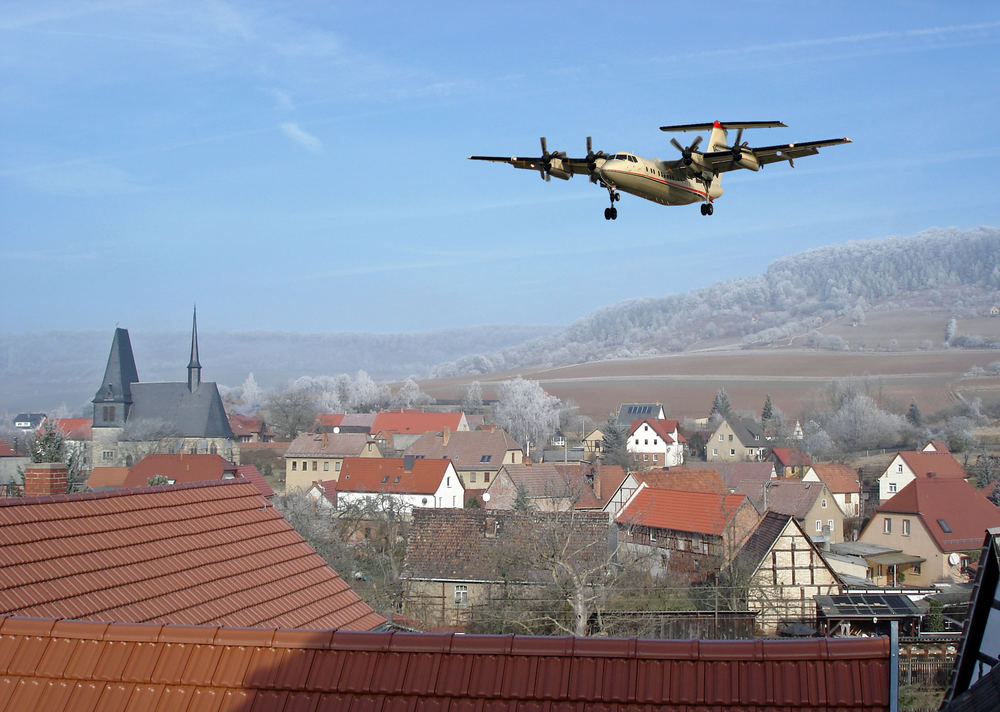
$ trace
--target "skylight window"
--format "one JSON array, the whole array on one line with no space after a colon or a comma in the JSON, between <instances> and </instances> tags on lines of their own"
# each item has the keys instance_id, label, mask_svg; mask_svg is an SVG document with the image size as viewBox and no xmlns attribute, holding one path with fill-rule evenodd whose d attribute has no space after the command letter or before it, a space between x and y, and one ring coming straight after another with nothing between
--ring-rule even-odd
<instances>
[{"instance_id":1,"label":"skylight window","mask_svg":"<svg viewBox=\"0 0 1000 712\"><path fill-rule=\"evenodd\" d=\"M480 462L483 463L488 463L491 461L492 455L488 454L482 456Z\"/></svg>"},{"instance_id":2,"label":"skylight window","mask_svg":"<svg viewBox=\"0 0 1000 712\"><path fill-rule=\"evenodd\" d=\"M945 533L952 533L952 530L948 524L945 519L937 519L937 522L941 528Z\"/></svg>"}]
</instances>

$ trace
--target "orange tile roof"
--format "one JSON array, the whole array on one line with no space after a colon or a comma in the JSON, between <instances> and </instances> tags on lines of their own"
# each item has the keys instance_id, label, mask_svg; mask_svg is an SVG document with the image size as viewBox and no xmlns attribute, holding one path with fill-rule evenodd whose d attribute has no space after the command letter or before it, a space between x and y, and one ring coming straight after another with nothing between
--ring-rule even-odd
<instances>
[{"instance_id":1,"label":"orange tile roof","mask_svg":"<svg viewBox=\"0 0 1000 712\"><path fill-rule=\"evenodd\" d=\"M44 709L71 712L102 710L214 711L261 710L272 712L355 710L556 710L613 709L622 712L668 708L675 712L777 710L816 712L836 709L887 712L890 702L890 647L888 638L714 641L463 635L450 634L261 630L163 625L130 625L32 619L0 618L0 712Z\"/></svg>"},{"instance_id":2,"label":"orange tile roof","mask_svg":"<svg viewBox=\"0 0 1000 712\"><path fill-rule=\"evenodd\" d=\"M837 494L850 493L857 493L861 489L860 476L855 469L846 465L826 464L824 465L812 465L813 470L822 483L827 485L830 491Z\"/></svg>"},{"instance_id":3,"label":"orange tile roof","mask_svg":"<svg viewBox=\"0 0 1000 712\"><path fill-rule=\"evenodd\" d=\"M188 483L222 479L225 472L234 473L238 467L216 454L150 454L129 468L129 473L124 482L123 486L131 488L146 486L150 479L161 475L178 483Z\"/></svg>"},{"instance_id":4,"label":"orange tile roof","mask_svg":"<svg viewBox=\"0 0 1000 712\"><path fill-rule=\"evenodd\" d=\"M400 494L432 494L437 491L451 466L451 461L444 459L412 459L412 466L408 471L405 467L405 458L350 458L344 458L336 489L340 492L382 492Z\"/></svg>"},{"instance_id":5,"label":"orange tile roof","mask_svg":"<svg viewBox=\"0 0 1000 712\"><path fill-rule=\"evenodd\" d=\"M917 477L926 477L932 472L939 478L950 478L965 479L969 477L960 464L950 452L901 451L898 454Z\"/></svg>"},{"instance_id":6,"label":"orange tile roof","mask_svg":"<svg viewBox=\"0 0 1000 712\"><path fill-rule=\"evenodd\" d=\"M0 457L9 457L16 456L14 449L9 443L4 440L0 439Z\"/></svg>"},{"instance_id":7,"label":"orange tile roof","mask_svg":"<svg viewBox=\"0 0 1000 712\"><path fill-rule=\"evenodd\" d=\"M786 467L807 466L811 464L807 455L801 450L794 448L782 448L772 448L771 452L778 461Z\"/></svg>"},{"instance_id":8,"label":"orange tile roof","mask_svg":"<svg viewBox=\"0 0 1000 712\"><path fill-rule=\"evenodd\" d=\"M716 470L704 469L689 469L681 467L660 470L638 471L632 474L638 481L647 483L649 487L694 492L710 492L720 494L729 494L729 489L722 478Z\"/></svg>"},{"instance_id":9,"label":"orange tile roof","mask_svg":"<svg viewBox=\"0 0 1000 712\"><path fill-rule=\"evenodd\" d=\"M463 414L459 412L427 412L419 410L384 411L377 414L371 427L371 432L400 433L424 433L448 428L454 432L460 426Z\"/></svg>"},{"instance_id":10,"label":"orange tile roof","mask_svg":"<svg viewBox=\"0 0 1000 712\"><path fill-rule=\"evenodd\" d=\"M385 621L371 610L261 495L251 482L230 481L0 501L0 614L112 621L302 628L321 627L369 630Z\"/></svg>"},{"instance_id":11,"label":"orange tile roof","mask_svg":"<svg viewBox=\"0 0 1000 712\"><path fill-rule=\"evenodd\" d=\"M125 467L93 467L87 481L87 485L92 489L109 488L107 487L119 488L124 486L125 479L129 476L129 468Z\"/></svg>"},{"instance_id":12,"label":"orange tile roof","mask_svg":"<svg viewBox=\"0 0 1000 712\"><path fill-rule=\"evenodd\" d=\"M55 427L66 439L72 440L87 441L92 439L92 418L64 418L54 419Z\"/></svg>"},{"instance_id":13,"label":"orange tile roof","mask_svg":"<svg viewBox=\"0 0 1000 712\"><path fill-rule=\"evenodd\" d=\"M641 482L639 487L615 517L618 521L660 529L718 535L722 534L738 510L747 500L746 496L738 494L726 495L708 492L693 492L653 488Z\"/></svg>"},{"instance_id":14,"label":"orange tile roof","mask_svg":"<svg viewBox=\"0 0 1000 712\"><path fill-rule=\"evenodd\" d=\"M272 498L275 494L273 489L255 465L241 465L237 467L237 476L247 480L254 484L265 498Z\"/></svg>"}]
</instances>

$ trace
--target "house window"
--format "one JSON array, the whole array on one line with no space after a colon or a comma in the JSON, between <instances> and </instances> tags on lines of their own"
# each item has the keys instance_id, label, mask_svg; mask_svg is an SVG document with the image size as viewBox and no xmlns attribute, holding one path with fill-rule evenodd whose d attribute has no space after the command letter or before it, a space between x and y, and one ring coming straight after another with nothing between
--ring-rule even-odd
<instances>
[{"instance_id":1,"label":"house window","mask_svg":"<svg viewBox=\"0 0 1000 712\"><path fill-rule=\"evenodd\" d=\"M342 462L341 461L337 461L335 464L335 471L339 472L341 469Z\"/></svg>"},{"instance_id":2,"label":"house window","mask_svg":"<svg viewBox=\"0 0 1000 712\"><path fill-rule=\"evenodd\" d=\"M312 471L317 471L318 467L318 461L313 461L312 464Z\"/></svg>"},{"instance_id":3,"label":"house window","mask_svg":"<svg viewBox=\"0 0 1000 712\"><path fill-rule=\"evenodd\" d=\"M654 438L653 443L654 446L658 445L658 439Z\"/></svg>"},{"instance_id":4,"label":"house window","mask_svg":"<svg viewBox=\"0 0 1000 712\"><path fill-rule=\"evenodd\" d=\"M888 491L889 493L893 493L897 492L897 483L893 482L889 482L888 485Z\"/></svg>"},{"instance_id":5,"label":"house window","mask_svg":"<svg viewBox=\"0 0 1000 712\"><path fill-rule=\"evenodd\" d=\"M323 471L326 472L330 471L329 470L329 461L324 461L323 467Z\"/></svg>"},{"instance_id":6,"label":"house window","mask_svg":"<svg viewBox=\"0 0 1000 712\"><path fill-rule=\"evenodd\" d=\"M903 464L901 463L900 462L897 466L897 473L902 473L903 471Z\"/></svg>"},{"instance_id":7,"label":"house window","mask_svg":"<svg viewBox=\"0 0 1000 712\"><path fill-rule=\"evenodd\" d=\"M308 465L307 461L302 461L302 470L305 471L308 469Z\"/></svg>"},{"instance_id":8,"label":"house window","mask_svg":"<svg viewBox=\"0 0 1000 712\"><path fill-rule=\"evenodd\" d=\"M717 456L718 454L718 450L717 448L713 448L712 454L714 455L712 456Z\"/></svg>"},{"instance_id":9,"label":"house window","mask_svg":"<svg viewBox=\"0 0 1000 712\"><path fill-rule=\"evenodd\" d=\"M728 440L731 442L732 442L734 438L733 434L729 434L728 436Z\"/></svg>"},{"instance_id":10,"label":"house window","mask_svg":"<svg viewBox=\"0 0 1000 712\"><path fill-rule=\"evenodd\" d=\"M735 449L730 448L730 456L735 456Z\"/></svg>"},{"instance_id":11,"label":"house window","mask_svg":"<svg viewBox=\"0 0 1000 712\"><path fill-rule=\"evenodd\" d=\"M297 461L294 461L294 459L291 463L291 467L292 471L297 471L297 465L298 465Z\"/></svg>"},{"instance_id":12,"label":"house window","mask_svg":"<svg viewBox=\"0 0 1000 712\"><path fill-rule=\"evenodd\" d=\"M471 472L469 478L470 476L470 483L475 483L476 481L476 474L475 472Z\"/></svg>"},{"instance_id":13,"label":"house window","mask_svg":"<svg viewBox=\"0 0 1000 712\"><path fill-rule=\"evenodd\" d=\"M644 445L649 445L649 441L648 438L646 439L644 439Z\"/></svg>"},{"instance_id":14,"label":"house window","mask_svg":"<svg viewBox=\"0 0 1000 712\"><path fill-rule=\"evenodd\" d=\"M822 520L815 520L815 529L817 533L821 533L822 531Z\"/></svg>"},{"instance_id":15,"label":"house window","mask_svg":"<svg viewBox=\"0 0 1000 712\"><path fill-rule=\"evenodd\" d=\"M911 573L918 576L921 575L922 571L920 562L918 562L913 564Z\"/></svg>"},{"instance_id":16,"label":"house window","mask_svg":"<svg viewBox=\"0 0 1000 712\"><path fill-rule=\"evenodd\" d=\"M852 502L852 493L849 492L845 494L845 503L849 503L848 504Z\"/></svg>"},{"instance_id":17,"label":"house window","mask_svg":"<svg viewBox=\"0 0 1000 712\"><path fill-rule=\"evenodd\" d=\"M455 605L460 606L468 605L468 585L456 584L454 591L454 597Z\"/></svg>"},{"instance_id":18,"label":"house window","mask_svg":"<svg viewBox=\"0 0 1000 712\"><path fill-rule=\"evenodd\" d=\"M107 461L113 460L114 453L110 450L103 450L102 453L102 460Z\"/></svg>"},{"instance_id":19,"label":"house window","mask_svg":"<svg viewBox=\"0 0 1000 712\"><path fill-rule=\"evenodd\" d=\"M644 461L648 461L648 454L643 454L643 459Z\"/></svg>"},{"instance_id":20,"label":"house window","mask_svg":"<svg viewBox=\"0 0 1000 712\"><path fill-rule=\"evenodd\" d=\"M828 504L826 497L821 500L821 507L823 508L827 508Z\"/></svg>"},{"instance_id":21,"label":"house window","mask_svg":"<svg viewBox=\"0 0 1000 712\"><path fill-rule=\"evenodd\" d=\"M720 433L718 437L719 441L724 441L724 435Z\"/></svg>"},{"instance_id":22,"label":"house window","mask_svg":"<svg viewBox=\"0 0 1000 712\"><path fill-rule=\"evenodd\" d=\"M490 481L490 475L488 472L484 472L486 473L483 473L483 482L486 483Z\"/></svg>"},{"instance_id":23,"label":"house window","mask_svg":"<svg viewBox=\"0 0 1000 712\"><path fill-rule=\"evenodd\" d=\"M639 440L637 437L635 440L635 445L639 446Z\"/></svg>"},{"instance_id":24,"label":"house window","mask_svg":"<svg viewBox=\"0 0 1000 712\"><path fill-rule=\"evenodd\" d=\"M827 523L829 529L831 533L831 535L834 531L834 520L830 519Z\"/></svg>"},{"instance_id":25,"label":"house window","mask_svg":"<svg viewBox=\"0 0 1000 712\"><path fill-rule=\"evenodd\" d=\"M910 519L902 519L902 536L910 536Z\"/></svg>"},{"instance_id":26,"label":"house window","mask_svg":"<svg viewBox=\"0 0 1000 712\"><path fill-rule=\"evenodd\" d=\"M658 461L658 454L655 454L655 452L652 456L653 460L652 460L655 465Z\"/></svg>"},{"instance_id":27,"label":"house window","mask_svg":"<svg viewBox=\"0 0 1000 712\"><path fill-rule=\"evenodd\" d=\"M891 534L892 530L892 521L889 517L884 520L883 530L885 534Z\"/></svg>"}]
</instances>

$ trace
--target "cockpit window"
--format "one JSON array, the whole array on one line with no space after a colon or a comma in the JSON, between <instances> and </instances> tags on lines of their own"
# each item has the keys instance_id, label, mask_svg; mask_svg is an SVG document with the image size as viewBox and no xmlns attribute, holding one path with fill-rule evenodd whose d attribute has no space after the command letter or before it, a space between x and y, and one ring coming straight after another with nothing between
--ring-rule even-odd
<instances>
[{"instance_id":1,"label":"cockpit window","mask_svg":"<svg viewBox=\"0 0 1000 712\"><path fill-rule=\"evenodd\" d=\"M630 155L629 157L628 155L628 160L632 162L637 163L638 162L636 157Z\"/></svg>"},{"instance_id":2,"label":"cockpit window","mask_svg":"<svg viewBox=\"0 0 1000 712\"><path fill-rule=\"evenodd\" d=\"M623 153L621 154L615 154L613 158L616 160L628 160L628 155Z\"/></svg>"}]
</instances>

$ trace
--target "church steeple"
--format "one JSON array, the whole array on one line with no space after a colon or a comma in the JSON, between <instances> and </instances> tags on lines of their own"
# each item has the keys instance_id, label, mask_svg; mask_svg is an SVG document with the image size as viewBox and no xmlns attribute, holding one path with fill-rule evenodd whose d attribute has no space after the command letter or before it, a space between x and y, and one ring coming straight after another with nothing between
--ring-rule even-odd
<instances>
[{"instance_id":1,"label":"church steeple","mask_svg":"<svg viewBox=\"0 0 1000 712\"><path fill-rule=\"evenodd\" d=\"M131 385L139 381L128 331L121 328L116 328L103 380L92 401L94 408L93 425L97 427L123 427L132 404Z\"/></svg>"},{"instance_id":2,"label":"church steeple","mask_svg":"<svg viewBox=\"0 0 1000 712\"><path fill-rule=\"evenodd\" d=\"M199 360L198 349L196 307L194 309L191 343L191 354L188 366L188 387L191 392L195 391L199 388L201 381L201 365Z\"/></svg>"}]
</instances>

